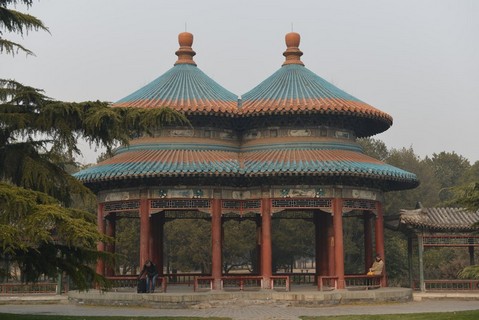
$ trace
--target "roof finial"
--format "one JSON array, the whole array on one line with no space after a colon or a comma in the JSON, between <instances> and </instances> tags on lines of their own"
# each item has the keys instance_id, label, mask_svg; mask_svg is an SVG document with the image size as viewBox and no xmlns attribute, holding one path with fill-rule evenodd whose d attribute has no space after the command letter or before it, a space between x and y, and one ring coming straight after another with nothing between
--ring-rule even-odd
<instances>
[{"instance_id":1,"label":"roof finial","mask_svg":"<svg viewBox=\"0 0 479 320\"><path fill-rule=\"evenodd\" d=\"M304 65L304 64L300 59L300 58L303 54L303 53L299 48L300 41L300 37L299 33L293 32L289 32L291 33L286 34L285 39L287 48L285 52L283 54L286 58L285 63L284 61L283 66L285 65L294 64Z\"/></svg>"},{"instance_id":2,"label":"roof finial","mask_svg":"<svg viewBox=\"0 0 479 320\"><path fill-rule=\"evenodd\" d=\"M178 41L180 46L179 50L174 53L178 56L178 59L175 64L175 65L180 64L189 64L197 66L193 59L193 56L197 54L196 53L192 48L193 38L193 34L192 34L188 32L183 32L178 35Z\"/></svg>"}]
</instances>

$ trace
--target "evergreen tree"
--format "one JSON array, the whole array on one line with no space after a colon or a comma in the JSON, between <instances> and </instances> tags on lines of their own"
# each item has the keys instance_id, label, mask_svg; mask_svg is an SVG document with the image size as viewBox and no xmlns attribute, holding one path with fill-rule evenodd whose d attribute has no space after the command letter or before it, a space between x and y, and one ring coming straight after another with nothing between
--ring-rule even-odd
<instances>
[{"instance_id":1,"label":"evergreen tree","mask_svg":"<svg viewBox=\"0 0 479 320\"><path fill-rule=\"evenodd\" d=\"M33 55L33 52L18 43L16 43L4 38L4 33L6 32L20 34L22 36L32 30L38 31L39 30L48 31L48 29L41 20L31 15L20 12L7 7L7 6L12 5L23 4L27 6L27 8L31 6L34 0L0 0L0 53L4 52L8 54L14 55L20 51L25 53L28 55Z\"/></svg>"},{"instance_id":2,"label":"evergreen tree","mask_svg":"<svg viewBox=\"0 0 479 320\"><path fill-rule=\"evenodd\" d=\"M426 157L425 162L434 170L435 178L439 181L441 190L439 194L440 200L444 202L452 199L453 195L451 188L459 185L464 174L469 170L471 166L468 160L462 156L459 155L454 152L444 152L444 151L437 154L435 152L431 158Z\"/></svg>"},{"instance_id":3,"label":"evergreen tree","mask_svg":"<svg viewBox=\"0 0 479 320\"><path fill-rule=\"evenodd\" d=\"M22 270L22 281L35 281L39 275L56 276L59 272L68 275L80 289L87 288L92 280L103 283L103 279L95 274L93 267L98 258L107 258L106 254L96 251L96 243L108 240L97 231L94 216L85 211L71 208L73 204L79 205L81 199L91 201L93 194L69 174L68 170L75 165L73 157L80 154L77 143L80 138L96 146L106 146L108 153L119 143L127 143L132 135L147 134L164 124L174 121L187 124L185 116L166 108L152 110L120 108L111 108L107 102L86 102L78 103L57 101L46 96L43 91L12 80L0 79L0 248L0 274L8 276L9 272L5 266L16 264ZM41 21L32 16L9 9L8 5L24 4L30 8L32 0L0 0L0 53L14 54L20 51L31 54L30 50L3 37L4 32L12 32L22 35L30 30L48 30Z\"/></svg>"}]
</instances>

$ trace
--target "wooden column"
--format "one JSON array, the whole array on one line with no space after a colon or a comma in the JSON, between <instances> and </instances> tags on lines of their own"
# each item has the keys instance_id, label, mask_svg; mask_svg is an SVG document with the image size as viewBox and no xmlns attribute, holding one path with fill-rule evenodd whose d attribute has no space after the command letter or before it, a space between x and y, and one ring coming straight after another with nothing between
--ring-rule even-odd
<instances>
[{"instance_id":1,"label":"wooden column","mask_svg":"<svg viewBox=\"0 0 479 320\"><path fill-rule=\"evenodd\" d=\"M262 229L261 222L261 217L260 215L256 215L255 219L256 227L256 265L253 270L254 273L258 275L261 273L261 237L262 239L261 232L261 227Z\"/></svg>"},{"instance_id":2,"label":"wooden column","mask_svg":"<svg viewBox=\"0 0 479 320\"><path fill-rule=\"evenodd\" d=\"M329 268L329 252L333 250L329 250L328 233L328 226L333 224L330 223L331 216L325 213L321 213L319 218L319 233L320 231L319 239L320 243L319 250L320 250L319 255L320 255L319 260L320 275L326 276L327 275L331 275Z\"/></svg>"},{"instance_id":3,"label":"wooden column","mask_svg":"<svg viewBox=\"0 0 479 320\"><path fill-rule=\"evenodd\" d=\"M212 247L212 266L213 288L215 290L221 290L222 264L222 243L221 220L221 199L214 198L212 201L211 227Z\"/></svg>"},{"instance_id":4,"label":"wooden column","mask_svg":"<svg viewBox=\"0 0 479 320\"><path fill-rule=\"evenodd\" d=\"M419 286L421 291L425 291L424 274L424 266L423 255L424 249L423 238L422 234L417 234L418 240L418 249L419 269Z\"/></svg>"},{"instance_id":5,"label":"wooden column","mask_svg":"<svg viewBox=\"0 0 479 320\"><path fill-rule=\"evenodd\" d=\"M160 248L162 245L162 236L160 228L160 221L161 215L162 214L159 213L151 215L150 220L150 231L149 256L152 261L157 267L160 273L160 267L161 261Z\"/></svg>"},{"instance_id":6,"label":"wooden column","mask_svg":"<svg viewBox=\"0 0 479 320\"><path fill-rule=\"evenodd\" d=\"M150 225L149 208L149 204L148 200L147 195L142 193L140 201L140 265L139 263L141 269L145 263L149 258L150 251L149 246L150 248Z\"/></svg>"},{"instance_id":7,"label":"wooden column","mask_svg":"<svg viewBox=\"0 0 479 320\"><path fill-rule=\"evenodd\" d=\"M380 202L376 202L376 210L377 212L375 224L375 234L376 250L376 254L381 256L381 257L384 262L385 267L383 269L381 281L381 285L386 288L387 284L386 265L387 262L385 257L384 244L384 220L383 216L382 205Z\"/></svg>"},{"instance_id":8,"label":"wooden column","mask_svg":"<svg viewBox=\"0 0 479 320\"><path fill-rule=\"evenodd\" d=\"M364 212L363 214L364 236L365 267L365 273L367 273L373 262L373 250L372 231L371 216L370 212Z\"/></svg>"},{"instance_id":9,"label":"wooden column","mask_svg":"<svg viewBox=\"0 0 479 320\"><path fill-rule=\"evenodd\" d=\"M262 238L261 245L261 275L263 278L263 288L267 289L271 288L272 264L272 251L271 228L271 198L263 198L261 204L262 226L262 230L261 234Z\"/></svg>"},{"instance_id":10,"label":"wooden column","mask_svg":"<svg viewBox=\"0 0 479 320\"><path fill-rule=\"evenodd\" d=\"M314 210L313 215L313 219L315 230L315 283L317 283L318 276L322 275L323 271L321 267L321 263L324 259L324 245L322 241L323 240L321 230L322 225L321 220L320 212Z\"/></svg>"},{"instance_id":11,"label":"wooden column","mask_svg":"<svg viewBox=\"0 0 479 320\"><path fill-rule=\"evenodd\" d=\"M113 238L112 242L106 244L106 252L113 254L115 253L115 247L116 225L116 213L110 213L105 220L106 224L106 234L107 236ZM106 276L112 276L115 274L114 265L108 265L106 269Z\"/></svg>"},{"instance_id":12,"label":"wooden column","mask_svg":"<svg viewBox=\"0 0 479 320\"><path fill-rule=\"evenodd\" d=\"M159 275L163 275L164 273L164 233L165 217L163 213L162 212L158 218L158 233L157 238L159 243L158 244L157 252L158 256L157 259L157 264Z\"/></svg>"},{"instance_id":13,"label":"wooden column","mask_svg":"<svg viewBox=\"0 0 479 320\"><path fill-rule=\"evenodd\" d=\"M97 224L98 232L102 234L105 234L106 232L104 216L104 205L103 203L99 203L97 209ZM98 259L96 269L96 273L104 276L105 274L105 263L103 259ZM97 245L97 250L102 252L105 251L105 246L104 242L98 242Z\"/></svg>"},{"instance_id":14,"label":"wooden column","mask_svg":"<svg viewBox=\"0 0 479 320\"><path fill-rule=\"evenodd\" d=\"M342 214L342 198L333 198L333 218L334 238L335 274L338 278L338 289L345 289L344 270L344 258L343 237Z\"/></svg>"},{"instance_id":15,"label":"wooden column","mask_svg":"<svg viewBox=\"0 0 479 320\"><path fill-rule=\"evenodd\" d=\"M470 266L475 265L474 247L473 245L472 245L471 244L468 248L470 261ZM470 240L469 238L469 243L474 243L474 239L472 237Z\"/></svg>"},{"instance_id":16,"label":"wooden column","mask_svg":"<svg viewBox=\"0 0 479 320\"><path fill-rule=\"evenodd\" d=\"M333 216L329 214L325 216L327 235L326 234L327 239L327 250L326 248L327 256L327 271L328 269L327 275L331 275L329 276L335 275L336 271L335 266L335 241L334 237Z\"/></svg>"},{"instance_id":17,"label":"wooden column","mask_svg":"<svg viewBox=\"0 0 479 320\"><path fill-rule=\"evenodd\" d=\"M409 282L410 288L413 288L414 284L413 271L413 240L412 235L408 234L407 242L408 258L409 279Z\"/></svg>"}]
</instances>

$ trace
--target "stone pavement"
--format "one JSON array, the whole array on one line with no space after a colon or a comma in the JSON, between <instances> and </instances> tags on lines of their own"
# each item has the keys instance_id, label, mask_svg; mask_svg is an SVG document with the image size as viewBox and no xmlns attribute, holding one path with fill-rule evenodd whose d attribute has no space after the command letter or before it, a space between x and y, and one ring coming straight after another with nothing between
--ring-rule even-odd
<instances>
[{"instance_id":1,"label":"stone pavement","mask_svg":"<svg viewBox=\"0 0 479 320\"><path fill-rule=\"evenodd\" d=\"M182 309L163 309L132 307L117 307L74 305L66 303L40 304L30 304L26 301L22 304L0 304L0 313L51 315L118 316L141 316L145 317L166 316L176 317L180 316L195 317L224 317L234 319L297 319L301 316L325 316L367 314L398 314L432 312L448 312L470 310L479 310L479 299L471 300L467 299L439 299L427 300L423 297L422 301L417 301L402 303L392 303L372 304L305 307L292 306L287 303L272 302L268 304L263 303L259 304L246 304L239 300L227 302L221 305L213 306L206 304L199 305L194 308Z\"/></svg>"}]
</instances>

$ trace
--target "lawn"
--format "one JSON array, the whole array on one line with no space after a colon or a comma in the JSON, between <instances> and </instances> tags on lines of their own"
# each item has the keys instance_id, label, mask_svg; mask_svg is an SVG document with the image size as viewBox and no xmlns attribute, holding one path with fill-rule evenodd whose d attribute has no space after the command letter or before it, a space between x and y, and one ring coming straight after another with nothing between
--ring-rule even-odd
<instances>
[{"instance_id":1,"label":"lawn","mask_svg":"<svg viewBox=\"0 0 479 320\"><path fill-rule=\"evenodd\" d=\"M428 320L432 319L437 320L475 320L479 319L479 310L469 311L443 313L425 313L407 314L385 315L360 315L336 316L314 317L300 317L304 320L324 320L328 319L337 320ZM206 318L190 317L129 317L115 316L111 317L99 316L64 316L42 315L21 315L0 313L0 319L11 320L202 320ZM226 320L230 318L209 318L207 319Z\"/></svg>"},{"instance_id":2,"label":"lawn","mask_svg":"<svg viewBox=\"0 0 479 320\"><path fill-rule=\"evenodd\" d=\"M72 316L36 315L26 315L14 314L0 313L0 319L3 320L203 320L206 318L192 317L135 317L113 316ZM210 318L208 319L221 320L230 320L230 318L216 318Z\"/></svg>"},{"instance_id":3,"label":"lawn","mask_svg":"<svg viewBox=\"0 0 479 320\"><path fill-rule=\"evenodd\" d=\"M430 319L439 320L475 320L479 319L479 310L475 310L473 311L450 312L446 313L425 313L405 314L383 315L365 315L357 316L359 315L336 316L312 317L301 317L301 319L306 320L324 320L328 319L335 320L432 320Z\"/></svg>"}]
</instances>

